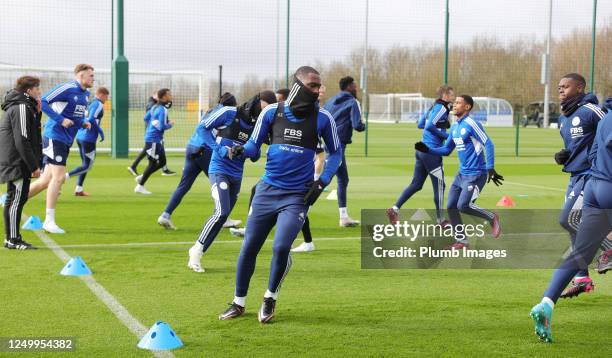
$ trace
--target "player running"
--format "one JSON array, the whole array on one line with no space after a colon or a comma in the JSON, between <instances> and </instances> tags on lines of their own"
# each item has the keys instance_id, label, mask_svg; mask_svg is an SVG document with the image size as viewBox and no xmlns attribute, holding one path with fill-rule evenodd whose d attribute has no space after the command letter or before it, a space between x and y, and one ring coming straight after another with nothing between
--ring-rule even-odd
<instances>
[{"instance_id":1,"label":"player running","mask_svg":"<svg viewBox=\"0 0 612 358\"><path fill-rule=\"evenodd\" d=\"M93 167L96 154L96 143L99 136L102 143L105 137L104 132L101 127L101 121L104 115L104 104L107 100L109 95L108 89L104 87L99 87L96 91L95 99L89 104L88 111L87 120L91 125L90 129L81 128L78 132L76 138L80 153L82 164L68 173L67 178L78 176L77 183L75 190L75 196L89 196L89 194L83 190L83 185L87 174Z\"/></svg>"},{"instance_id":2,"label":"player running","mask_svg":"<svg viewBox=\"0 0 612 358\"><path fill-rule=\"evenodd\" d=\"M139 164L147 155L146 143L143 148L139 153L131 165L127 167L128 171L135 177L139 175L137 171L137 168ZM145 114L155 105L158 103L157 91L155 91L152 96L149 97L145 106ZM162 176L173 176L177 173L171 170L170 170L166 164L162 169ZM144 117L145 123L145 132L148 125L147 118L146 116Z\"/></svg>"},{"instance_id":3,"label":"player running","mask_svg":"<svg viewBox=\"0 0 612 358\"><path fill-rule=\"evenodd\" d=\"M209 166L212 154L211 150L206 144L204 138L200 135L199 126L198 126L189 140L186 148L185 159L181 180L171 197L164 211L158 218L157 223L167 229L176 230L177 228L171 220L171 215L191 188L197 177L202 171L208 177ZM236 102L235 98L231 93L227 92L220 97L218 105L202 116L200 124L207 118L209 113L215 112L225 106L229 106L236 107Z\"/></svg>"},{"instance_id":4,"label":"player running","mask_svg":"<svg viewBox=\"0 0 612 358\"><path fill-rule=\"evenodd\" d=\"M91 123L84 119L90 93L87 89L92 87L94 82L94 70L92 66L85 64L79 64L74 68L75 80L57 85L41 98L42 111L49 117L45 125L43 136L43 158L44 170L40 178L30 186L29 199L47 188L46 199L46 216L42 227L47 232L57 234L65 234L64 230L57 225L55 219L55 209L61 188L66 179L66 163L70 148L79 129L82 128L91 129Z\"/></svg>"},{"instance_id":5,"label":"player running","mask_svg":"<svg viewBox=\"0 0 612 358\"><path fill-rule=\"evenodd\" d=\"M348 76L342 78L339 82L340 92L325 103L324 108L332 114L336 124L339 138L342 144L342 149L343 157L339 168L336 173L339 214L339 225L342 227L351 227L359 225L360 222L349 217L347 206L347 190L349 179L345 155L346 146L352 143L352 139L353 129L359 132L365 131L365 125L362 121L360 105L356 98L357 96L357 85L352 77Z\"/></svg>"},{"instance_id":6,"label":"player running","mask_svg":"<svg viewBox=\"0 0 612 358\"><path fill-rule=\"evenodd\" d=\"M170 89L163 88L158 91L158 97L159 101L149 110L145 116L145 120L148 124L145 134L145 146L149 163L143 174L135 178L137 184L133 192L146 195L153 194L144 187L146 182L153 173L165 166L166 162L166 157L163 145L163 139L165 131L173 127L173 122L168 119L168 111L172 105L172 95Z\"/></svg>"},{"instance_id":7,"label":"player running","mask_svg":"<svg viewBox=\"0 0 612 358\"><path fill-rule=\"evenodd\" d=\"M310 252L315 250L314 244L312 241L312 233L310 229L310 221L307 215L301 230L305 241L290 251L293 252ZM324 155L324 149L319 139L316 151L315 162L315 171L314 180L318 179L322 171L325 160ZM283 88L276 91L276 96L277 102L283 102L287 100L290 90L286 88ZM230 228L230 233L235 236L244 237L247 228ZM321 85L319 89L319 95L318 100L320 104L323 99L325 92L325 86ZM249 202L249 208L255 193L255 191L257 184L252 187Z\"/></svg>"},{"instance_id":8,"label":"player running","mask_svg":"<svg viewBox=\"0 0 612 358\"><path fill-rule=\"evenodd\" d=\"M560 133L564 143L564 148L553 156L558 165L563 165L563 171L571 174L565 197L565 202L559 218L560 225L569 232L572 245L575 240L577 230L580 223L581 210L583 203L583 190L590 177L590 171L589 152L596 134L597 124L604 115L603 111L597 106L598 102L597 97L590 93L585 94L586 82L583 76L576 73L571 73L564 76L560 81L558 87L562 113L559 119ZM578 271L572 284L560 297L565 298L577 296L582 293L594 290L594 285L587 268Z\"/></svg>"},{"instance_id":9,"label":"player running","mask_svg":"<svg viewBox=\"0 0 612 358\"><path fill-rule=\"evenodd\" d=\"M244 147L238 146L233 147L234 154L239 154L243 149L245 157L256 158L264 141L271 135L271 143L268 148L265 173L257 187L249 212L246 233L237 264L235 295L233 302L218 318L222 320L232 319L244 314L246 298L250 281L255 269L256 258L272 228L276 226L273 248L273 254L268 285L257 319L262 323L267 323L274 317L275 307L281 284L291 266L290 248L300 230L307 214L308 207L313 204L334 175L342 159L342 150L333 118L329 112L318 107L317 102L321 79L319 74L313 67L303 66L295 72L293 86L287 101L268 106L261 114L251 137ZM314 156L319 136L323 137L329 156L324 170L320 178L313 182L314 168Z\"/></svg>"},{"instance_id":10,"label":"player running","mask_svg":"<svg viewBox=\"0 0 612 358\"><path fill-rule=\"evenodd\" d=\"M412 182L401 194L394 205L386 211L388 217L392 225L399 221L399 211L403 204L408 200L417 192L421 190L428 176L430 177L433 188L433 197L437 215L437 220L438 224L443 224L444 220L443 207L445 186L443 164L442 157L431 153L416 151L415 158L416 158ZM423 116L419 122L418 127L424 129L422 137L422 142L430 148L440 147L449 135L446 131L450 126L449 114L452 108L452 103L455 99L454 89L450 86L444 85L437 89L438 98L427 112Z\"/></svg>"},{"instance_id":11,"label":"player running","mask_svg":"<svg viewBox=\"0 0 612 358\"><path fill-rule=\"evenodd\" d=\"M605 238L612 230L612 113L609 112L598 124L592 148L589 154L592 163L591 170L591 176L584 188L581 222L576 234L572 252L565 258L553 275L540 303L533 307L530 314L535 324L535 332L539 339L549 343L553 341L551 332L552 314L555 305L563 290L568 284L580 271L585 270L592 261Z\"/></svg>"},{"instance_id":12,"label":"player running","mask_svg":"<svg viewBox=\"0 0 612 358\"><path fill-rule=\"evenodd\" d=\"M460 164L459 171L455 178L449 191L447 206L450 222L454 229L456 243L451 246L452 249L460 249L468 246L468 237L463 234L461 217L460 212L485 219L491 224L493 237L497 238L501 233L498 215L480 207L475 203L486 183L492 180L495 185L502 185L503 177L494 170L494 146L492 141L487 135L483 127L479 122L472 119L469 115L474 103L472 97L468 95L461 95L455 99L453 110L458 120L450 129L450 134L442 146L430 148L427 144L418 141L415 145L415 149L421 152L442 156L448 156L456 147ZM483 146L486 152L486 160L483 150Z\"/></svg>"},{"instance_id":13,"label":"player running","mask_svg":"<svg viewBox=\"0 0 612 358\"><path fill-rule=\"evenodd\" d=\"M599 274L605 274L607 271L612 270L612 231L607 235L607 240L603 240L602 245L602 254L598 257L596 269ZM609 97L602 106L602 110L609 114L612 113L612 97Z\"/></svg>"},{"instance_id":14,"label":"player running","mask_svg":"<svg viewBox=\"0 0 612 358\"><path fill-rule=\"evenodd\" d=\"M197 241L189 251L189 258L188 267L197 272L205 272L201 266L201 259L215 239L232 210L237 200L241 185L245 160L244 156L234 156L231 147L244 145L251 136L258 117L262 110L270 104L277 102L273 91L263 91L250 99L240 107L222 106L205 117L197 130L199 134L213 152L209 170L212 196L215 202L215 210L205 223ZM250 157L253 162L259 160L259 152Z\"/></svg>"},{"instance_id":15,"label":"player running","mask_svg":"<svg viewBox=\"0 0 612 358\"><path fill-rule=\"evenodd\" d=\"M311 252L315 250L315 246L313 242L312 233L310 227L310 219L308 214L301 229L304 240L301 244L291 250L291 252L297 253L304 252ZM314 181L318 180L323 170L325 163L325 149L319 137L315 154L316 152L315 160L315 164ZM319 89L319 94L318 99L319 105L324 100L326 91L326 87L322 84Z\"/></svg>"}]
</instances>

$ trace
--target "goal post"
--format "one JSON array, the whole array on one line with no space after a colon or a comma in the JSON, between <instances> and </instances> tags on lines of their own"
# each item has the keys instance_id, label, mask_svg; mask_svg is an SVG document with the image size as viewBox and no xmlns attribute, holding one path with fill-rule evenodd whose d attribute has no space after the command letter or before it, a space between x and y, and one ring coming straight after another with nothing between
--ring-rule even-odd
<instances>
[{"instance_id":1,"label":"goal post","mask_svg":"<svg viewBox=\"0 0 612 358\"><path fill-rule=\"evenodd\" d=\"M169 88L173 94L173 105L169 112L169 117L176 125L166 133L165 139L166 150L172 152L182 152L199 121L201 114L208 110L210 99L210 91L208 78L205 73L197 71L160 71L138 70L130 69L129 74L129 116L128 120L129 146L130 152L139 151L143 148L145 126L143 120L145 112L145 106L149 97L160 88ZM0 65L0 95L12 88L17 78L24 75L32 75L41 78L41 88L44 93L59 83L70 81L74 78L73 69L64 68L25 67ZM111 106L113 98L112 92L109 99L104 105L105 114L102 123L106 141L97 144L100 151L110 151L112 135L111 122ZM90 91L92 100L96 88L102 86L111 89L111 69L96 69L94 86ZM43 125L48 118L43 114Z\"/></svg>"}]
</instances>

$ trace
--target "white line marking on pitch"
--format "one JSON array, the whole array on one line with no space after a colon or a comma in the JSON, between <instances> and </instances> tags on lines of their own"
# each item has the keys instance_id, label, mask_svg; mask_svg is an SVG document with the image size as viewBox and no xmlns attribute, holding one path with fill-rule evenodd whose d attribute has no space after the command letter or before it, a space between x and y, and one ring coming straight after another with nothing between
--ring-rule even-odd
<instances>
[{"instance_id":1,"label":"white line marking on pitch","mask_svg":"<svg viewBox=\"0 0 612 358\"><path fill-rule=\"evenodd\" d=\"M87 286L109 309L139 340L149 331L140 321L130 314L128 310L111 294L90 275L78 276ZM41 230L34 232L43 242L48 248L52 250L59 259L65 263L71 259L70 255L52 239ZM150 351L154 356L162 358L170 358L174 357L173 353L168 351Z\"/></svg>"},{"instance_id":2,"label":"white line marking on pitch","mask_svg":"<svg viewBox=\"0 0 612 358\"><path fill-rule=\"evenodd\" d=\"M154 246L179 245L193 245L195 241L174 241L170 242L146 242L124 243L95 244L82 244L62 245L63 248L93 248L98 247L102 248L111 247L131 247ZM361 237L346 237L342 238L317 238L316 241L338 241L359 240ZM215 241L215 245L220 244L227 244L242 243L244 240L219 240Z\"/></svg>"},{"instance_id":3,"label":"white line marking on pitch","mask_svg":"<svg viewBox=\"0 0 612 358\"><path fill-rule=\"evenodd\" d=\"M519 183L516 182L504 181L504 184L508 184L513 185L527 187L545 190L561 192L565 193L566 191L567 190L556 188L548 187L536 185Z\"/></svg>"}]
</instances>

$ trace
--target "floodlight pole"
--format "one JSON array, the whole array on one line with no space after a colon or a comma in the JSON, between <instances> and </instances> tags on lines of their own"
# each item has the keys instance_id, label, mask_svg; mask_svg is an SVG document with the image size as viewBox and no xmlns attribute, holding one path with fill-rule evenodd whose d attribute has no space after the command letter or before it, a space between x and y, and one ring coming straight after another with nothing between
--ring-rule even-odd
<instances>
[{"instance_id":1,"label":"floodlight pole","mask_svg":"<svg viewBox=\"0 0 612 358\"><path fill-rule=\"evenodd\" d=\"M222 83L223 66L221 65L219 65L219 95L218 97L220 100L223 93L223 81Z\"/></svg>"},{"instance_id":2,"label":"floodlight pole","mask_svg":"<svg viewBox=\"0 0 612 358\"><path fill-rule=\"evenodd\" d=\"M113 60L112 65L112 83L111 87L112 91L112 119L111 123L112 133L111 153L113 158L127 158L129 153L129 64L127 59L124 55L124 11L123 0L116 0L116 10L117 18L115 23L117 36L116 43L116 56Z\"/></svg>"},{"instance_id":3,"label":"floodlight pole","mask_svg":"<svg viewBox=\"0 0 612 358\"><path fill-rule=\"evenodd\" d=\"M280 0L276 0L276 45L275 68L274 89L277 90L280 88L279 82L280 72Z\"/></svg>"},{"instance_id":4,"label":"floodlight pole","mask_svg":"<svg viewBox=\"0 0 612 358\"><path fill-rule=\"evenodd\" d=\"M111 4L111 64L114 58L114 0L110 0Z\"/></svg>"},{"instance_id":5,"label":"floodlight pole","mask_svg":"<svg viewBox=\"0 0 612 358\"><path fill-rule=\"evenodd\" d=\"M364 42L363 65L362 72L361 76L363 95L362 101L366 127L365 134L365 156L368 157L368 131L369 133L368 124L369 110L368 87L368 73L367 69L368 43L369 12L369 0L366 0L365 17L365 33Z\"/></svg>"},{"instance_id":6,"label":"floodlight pole","mask_svg":"<svg viewBox=\"0 0 612 358\"><path fill-rule=\"evenodd\" d=\"M551 43L552 21L552 0L549 0L548 23L547 37L546 52L543 58L543 66L542 81L544 85L544 110L543 127L546 128L549 126L549 119L550 115L549 111L550 81L550 51Z\"/></svg>"},{"instance_id":7,"label":"floodlight pole","mask_svg":"<svg viewBox=\"0 0 612 358\"><path fill-rule=\"evenodd\" d=\"M290 44L290 10L291 4L290 0L287 0L286 24L286 59L285 78L286 88L289 88L289 58L290 52L289 48Z\"/></svg>"},{"instance_id":8,"label":"floodlight pole","mask_svg":"<svg viewBox=\"0 0 612 358\"><path fill-rule=\"evenodd\" d=\"M449 0L446 0L445 13L445 38L444 61L444 84L448 84L448 66L449 46L449 20L450 16L449 9Z\"/></svg>"},{"instance_id":9,"label":"floodlight pole","mask_svg":"<svg viewBox=\"0 0 612 358\"><path fill-rule=\"evenodd\" d=\"M593 0L593 5L592 28L592 44L591 53L590 76L590 92L595 93L594 87L595 71L595 62L596 40L596 29L597 7L597 0Z\"/></svg>"}]
</instances>

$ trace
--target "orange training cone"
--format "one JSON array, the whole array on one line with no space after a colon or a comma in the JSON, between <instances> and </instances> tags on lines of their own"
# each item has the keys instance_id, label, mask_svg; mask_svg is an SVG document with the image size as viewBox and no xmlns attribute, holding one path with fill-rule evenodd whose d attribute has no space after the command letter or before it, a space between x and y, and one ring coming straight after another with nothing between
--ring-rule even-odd
<instances>
[{"instance_id":1,"label":"orange training cone","mask_svg":"<svg viewBox=\"0 0 612 358\"><path fill-rule=\"evenodd\" d=\"M515 205L515 204L510 196L506 195L505 195L497 202L496 206L501 207L514 207Z\"/></svg>"}]
</instances>

